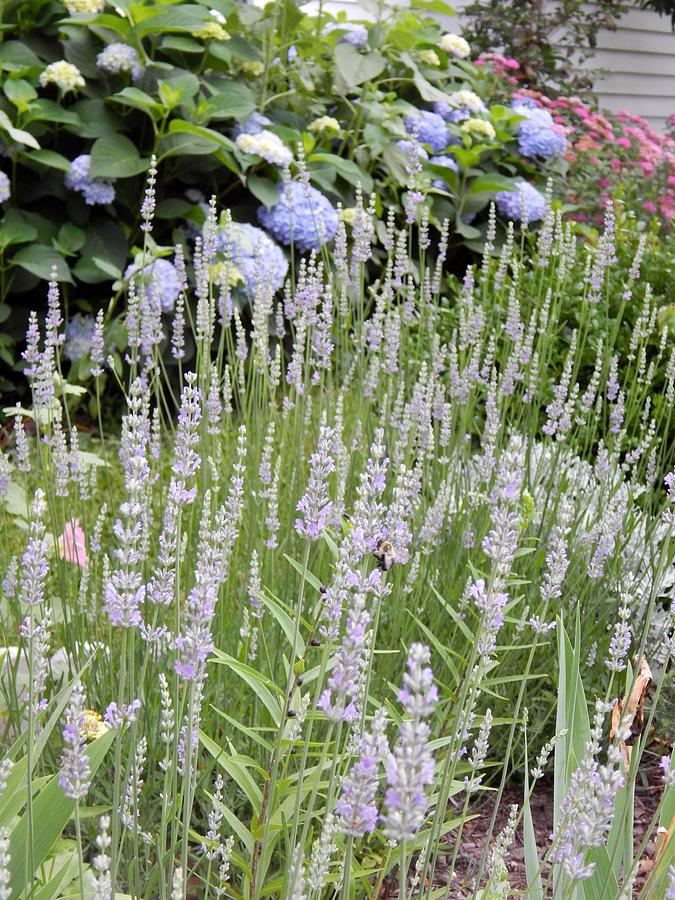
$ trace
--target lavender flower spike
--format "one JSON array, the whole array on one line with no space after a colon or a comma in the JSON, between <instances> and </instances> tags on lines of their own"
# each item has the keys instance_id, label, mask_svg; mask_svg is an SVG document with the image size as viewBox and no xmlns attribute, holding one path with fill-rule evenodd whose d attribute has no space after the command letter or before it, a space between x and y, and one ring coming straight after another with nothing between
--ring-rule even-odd
<instances>
[{"instance_id":1,"label":"lavender flower spike","mask_svg":"<svg viewBox=\"0 0 675 900\"><path fill-rule=\"evenodd\" d=\"M432 670L427 664L430 658L429 647L416 642L410 648L407 666L408 670L403 679L403 686L399 694L399 700L410 717L401 722L398 743L392 752L388 753L385 765L389 788L385 794L386 812L383 817L386 835L395 840L405 840L411 837L423 823L427 804L425 789L433 781L434 759L428 745L430 734L430 727L424 719L433 712L438 698L438 692L433 680Z\"/></svg>"},{"instance_id":2,"label":"lavender flower spike","mask_svg":"<svg viewBox=\"0 0 675 900\"><path fill-rule=\"evenodd\" d=\"M359 746L360 754L358 759L343 782L340 796L335 807L339 829L343 834L354 837L360 837L373 831L377 823L378 811L375 801L378 786L380 762L387 750L387 742L384 732L387 717L381 708L374 717L371 731L362 737Z\"/></svg>"},{"instance_id":3,"label":"lavender flower spike","mask_svg":"<svg viewBox=\"0 0 675 900\"><path fill-rule=\"evenodd\" d=\"M302 514L302 518L296 518L295 525L297 533L311 541L320 539L329 520L333 504L328 495L328 477L335 469L333 452L334 432L332 428L322 424L320 430L316 451L310 457L310 472L306 490L302 498L298 501L297 510Z\"/></svg>"},{"instance_id":4,"label":"lavender flower spike","mask_svg":"<svg viewBox=\"0 0 675 900\"><path fill-rule=\"evenodd\" d=\"M367 645L368 629L371 617L365 607L365 595L360 593L355 596L348 614L346 629L342 644L338 652L336 663L326 689L322 694L317 704L330 721L352 721L358 716L354 698L359 689L361 668Z\"/></svg>"},{"instance_id":5,"label":"lavender flower spike","mask_svg":"<svg viewBox=\"0 0 675 900\"><path fill-rule=\"evenodd\" d=\"M90 761L85 749L86 741L83 732L85 717L85 700L81 683L77 681L70 699L66 715L67 721L63 734L65 746L61 759L61 773L59 779L59 783L66 797L75 800L85 797L88 792L91 781Z\"/></svg>"}]
</instances>

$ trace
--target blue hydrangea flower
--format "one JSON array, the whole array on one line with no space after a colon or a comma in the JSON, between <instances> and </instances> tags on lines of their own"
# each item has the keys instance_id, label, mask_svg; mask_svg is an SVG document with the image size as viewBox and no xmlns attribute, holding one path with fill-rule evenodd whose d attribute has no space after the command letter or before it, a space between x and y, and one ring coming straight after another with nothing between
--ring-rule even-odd
<instances>
[{"instance_id":1,"label":"blue hydrangea flower","mask_svg":"<svg viewBox=\"0 0 675 900\"><path fill-rule=\"evenodd\" d=\"M234 265L242 273L250 293L254 291L257 271L276 291L282 286L288 270L288 262L281 248L262 230L250 224L232 223L227 230L220 232L216 240L216 248L222 252L229 243Z\"/></svg>"},{"instance_id":2,"label":"blue hydrangea flower","mask_svg":"<svg viewBox=\"0 0 675 900\"><path fill-rule=\"evenodd\" d=\"M460 171L459 167L456 161L453 157L445 155L440 155L438 156L432 156L429 160L431 163L451 169L456 172ZM437 178L432 181L432 187L449 192L450 192L450 189L446 182L441 178Z\"/></svg>"},{"instance_id":3,"label":"blue hydrangea flower","mask_svg":"<svg viewBox=\"0 0 675 900\"><path fill-rule=\"evenodd\" d=\"M78 313L70 318L65 327L65 343L63 347L63 355L72 362L78 360L89 353L95 329L95 318Z\"/></svg>"},{"instance_id":4,"label":"blue hydrangea flower","mask_svg":"<svg viewBox=\"0 0 675 900\"><path fill-rule=\"evenodd\" d=\"M70 170L65 177L65 185L70 189L81 193L87 205L106 205L113 202L115 198L115 189L112 181L101 179L92 179L89 175L91 159L90 154L83 154L72 160Z\"/></svg>"},{"instance_id":5,"label":"blue hydrangea flower","mask_svg":"<svg viewBox=\"0 0 675 900\"><path fill-rule=\"evenodd\" d=\"M396 146L408 157L412 151L413 143L412 141L402 139L397 141L396 142ZM418 157L421 159L428 159L428 152L419 144L417 145Z\"/></svg>"},{"instance_id":6,"label":"blue hydrangea flower","mask_svg":"<svg viewBox=\"0 0 675 900\"><path fill-rule=\"evenodd\" d=\"M232 133L235 138L242 134L247 134L251 135L260 133L274 123L268 117L254 110L244 121L236 124Z\"/></svg>"},{"instance_id":7,"label":"blue hydrangea flower","mask_svg":"<svg viewBox=\"0 0 675 900\"><path fill-rule=\"evenodd\" d=\"M292 243L302 251L319 250L322 245L334 238L338 225L338 214L328 199L315 188L297 181L292 181L283 187L279 202L269 210L261 206L258 211L258 218L262 225L280 242L287 245Z\"/></svg>"},{"instance_id":8,"label":"blue hydrangea flower","mask_svg":"<svg viewBox=\"0 0 675 900\"><path fill-rule=\"evenodd\" d=\"M332 32L338 30L342 32L337 43L348 43L358 48L365 48L368 44L368 30L363 24L348 22L336 22L329 23L322 29L322 36L326 36Z\"/></svg>"},{"instance_id":9,"label":"blue hydrangea flower","mask_svg":"<svg viewBox=\"0 0 675 900\"><path fill-rule=\"evenodd\" d=\"M414 115L406 116L405 125L409 134L415 134L420 143L428 144L434 153L440 153L446 149L451 142L449 133L444 119L436 113L427 111L421 111Z\"/></svg>"},{"instance_id":10,"label":"blue hydrangea flower","mask_svg":"<svg viewBox=\"0 0 675 900\"><path fill-rule=\"evenodd\" d=\"M181 282L177 271L173 264L167 260L159 258L149 263L143 268L143 279L146 285L146 291L151 295L156 291L160 299L162 311L167 313L172 311L181 289ZM128 281L141 274L141 263L134 263L128 267L124 274L124 278Z\"/></svg>"},{"instance_id":11,"label":"blue hydrangea flower","mask_svg":"<svg viewBox=\"0 0 675 900\"><path fill-rule=\"evenodd\" d=\"M456 108L447 103L440 101L433 103L433 112L441 116L447 122L458 123L470 118L471 112L465 107Z\"/></svg>"},{"instance_id":12,"label":"blue hydrangea flower","mask_svg":"<svg viewBox=\"0 0 675 900\"><path fill-rule=\"evenodd\" d=\"M109 74L130 73L134 81L143 73L143 68L136 49L124 43L119 42L107 45L98 55L96 61L98 67Z\"/></svg>"},{"instance_id":13,"label":"blue hydrangea flower","mask_svg":"<svg viewBox=\"0 0 675 900\"><path fill-rule=\"evenodd\" d=\"M517 135L520 153L524 156L535 158L550 159L562 156L566 150L567 142L565 137L557 128L550 113L542 108L525 105L519 100L512 104L513 108L518 114L526 117L518 125Z\"/></svg>"},{"instance_id":14,"label":"blue hydrangea flower","mask_svg":"<svg viewBox=\"0 0 675 900\"><path fill-rule=\"evenodd\" d=\"M521 106L530 109L534 109L539 108L536 102L533 98L529 97L519 97L512 102L512 107Z\"/></svg>"},{"instance_id":15,"label":"blue hydrangea flower","mask_svg":"<svg viewBox=\"0 0 675 900\"><path fill-rule=\"evenodd\" d=\"M504 217L513 221L521 221L521 212L524 212L524 221L528 224L543 218L545 211L545 198L533 185L520 180L516 185L516 189L512 191L498 191L495 197L497 208Z\"/></svg>"},{"instance_id":16,"label":"blue hydrangea flower","mask_svg":"<svg viewBox=\"0 0 675 900\"><path fill-rule=\"evenodd\" d=\"M0 171L0 203L7 201L11 195L11 187L10 180L6 173Z\"/></svg>"}]
</instances>

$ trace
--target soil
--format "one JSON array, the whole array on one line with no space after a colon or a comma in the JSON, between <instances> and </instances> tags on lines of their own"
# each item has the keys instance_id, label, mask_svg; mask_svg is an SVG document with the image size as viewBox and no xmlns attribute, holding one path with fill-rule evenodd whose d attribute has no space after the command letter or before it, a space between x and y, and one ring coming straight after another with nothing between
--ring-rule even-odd
<instances>
[{"instance_id":1,"label":"soil","mask_svg":"<svg viewBox=\"0 0 675 900\"><path fill-rule=\"evenodd\" d=\"M453 882L447 900L466 900L471 897L494 807L494 794L488 793L470 809L475 818L466 823L463 829L454 869ZM662 791L661 773L658 767L658 758L655 754L651 763L640 773L635 793L634 826L634 849L637 853L647 828L658 806ZM541 859L549 845L553 824L553 782L545 777L537 785L530 802L536 841ZM521 823L506 857L509 882L513 894L527 890L522 827ZM498 835L507 822L511 805L522 806L522 787L514 786L505 789L496 819L494 836ZM438 860L434 879L436 887L447 887L449 869L455 850L453 833L447 835L447 842ZM643 852L639 872L634 887L634 896L637 897L648 876L655 851L653 833ZM398 896L398 872L394 871L384 884L378 900L391 900ZM546 868L543 873L544 880L548 873Z\"/></svg>"}]
</instances>

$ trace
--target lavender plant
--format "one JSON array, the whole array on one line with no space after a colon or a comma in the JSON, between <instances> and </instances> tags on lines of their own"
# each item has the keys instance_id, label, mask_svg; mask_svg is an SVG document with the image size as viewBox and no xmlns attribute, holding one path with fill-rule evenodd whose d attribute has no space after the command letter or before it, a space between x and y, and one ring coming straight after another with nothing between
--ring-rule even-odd
<instances>
[{"instance_id":1,"label":"lavender plant","mask_svg":"<svg viewBox=\"0 0 675 900\"><path fill-rule=\"evenodd\" d=\"M597 880L611 870L617 898L632 885L640 859L631 840L630 798L662 689L660 684L641 733L625 723L610 737L602 716L615 699L629 695L643 657L661 674L673 654L673 414L675 359L645 286L623 273L644 308L631 337L631 359L616 360L615 340L622 323L608 317L609 271L615 279L611 216L597 251L577 245L572 230L549 207L536 245L527 237L527 197L499 251L491 230L485 252L457 292L444 276L444 244L428 264L424 210L415 202L408 211L418 226L376 219L376 202L362 199L352 225L339 210L334 252L314 251L286 275L264 258L265 243L246 248L252 316L240 315L229 272L241 230L225 215L221 238L214 204L195 247L195 302L189 305L182 250L177 251L169 330L162 286L148 269L156 172L144 206L145 248L134 262L126 321L130 347L123 367L96 351L97 373L107 367L125 391L127 406L118 434L78 435L60 366L64 346L58 284L51 283L48 319L32 317L24 357L33 400L30 408L6 411L18 423L16 447L3 455L3 636L4 756L15 763L0 801L0 828L10 829L0 865L12 896L64 891L84 897L327 897L377 896L385 882L398 883L400 896L491 896L509 890L505 855L522 818L527 835L531 895L596 896ZM477 870L466 883L454 877L466 819L486 789L497 798ZM551 844L533 847L529 801L554 745L557 813ZM528 745L538 754L530 788L498 837L495 818L509 777L528 770ZM666 853L645 896L666 896L669 858ZM309 235L326 226L319 215L310 226L311 193L295 211ZM162 344L172 345L182 388L175 395ZM671 782L664 786L661 812L674 803ZM622 752L629 737L633 747L628 768ZM35 826L51 815L47 838ZM573 319L567 295L578 297Z\"/></svg>"}]
</instances>

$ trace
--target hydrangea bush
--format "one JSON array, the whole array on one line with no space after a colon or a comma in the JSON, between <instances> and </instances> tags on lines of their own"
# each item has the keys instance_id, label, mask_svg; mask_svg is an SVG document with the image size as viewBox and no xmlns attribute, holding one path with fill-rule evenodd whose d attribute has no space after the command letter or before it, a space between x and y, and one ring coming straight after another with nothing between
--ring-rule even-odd
<instances>
[{"instance_id":1,"label":"hydrangea bush","mask_svg":"<svg viewBox=\"0 0 675 900\"><path fill-rule=\"evenodd\" d=\"M333 240L338 204L353 210L359 185L402 219L423 184L434 188L427 198L429 227L436 230L448 218L450 248L481 250L489 201L520 179L543 188L548 172L557 166L559 135L543 148L523 140L522 111L483 101L485 70L471 61L472 49L463 37L443 31L433 17L421 11L384 8L378 23L354 23L322 13L320 20L304 13L294 4L269 3L264 9L227 0L191 4L145 0L140 5L30 1L8 6L0 58L3 86L0 96L0 198L2 217L0 303L15 310L0 349L6 362L13 363L35 285L55 267L71 313L93 314L109 300L111 283L123 283L128 259L142 246L142 219L137 212L143 177L155 157L165 174L157 196L153 254L162 259L177 240L184 243L203 224L205 199L213 194L231 210L234 222L262 225L289 255ZM324 212L312 226L290 229L287 190L300 209L309 190ZM411 187L408 142L416 140L425 163ZM288 178L310 182L303 190L282 188ZM186 247L186 272L191 280L193 245ZM443 162L426 164L427 156L443 157ZM435 12L452 12L439 0ZM111 308L120 310L121 292Z\"/></svg>"},{"instance_id":2,"label":"hydrangea bush","mask_svg":"<svg viewBox=\"0 0 675 900\"><path fill-rule=\"evenodd\" d=\"M513 224L496 255L496 212L489 211L485 252L454 295L446 288L447 227L429 255L430 236L359 200L348 241L344 209L338 216L333 252L303 257L275 296L276 270L256 237L252 288L240 284L251 234L211 203L195 244L192 316L182 245L171 259L153 260L155 173L143 201L144 244L128 280L125 363L106 353L102 314L95 321L87 360L96 394L110 366L124 388L126 407L118 432L81 433L73 419L61 359L79 335L66 331L58 283L49 284L46 316L31 315L21 359L32 401L10 411L15 441L0 457L5 539L0 548L3 624L2 696L6 705L0 767L0 883L13 895L114 896L378 897L384 890L427 900L451 887L462 895L509 896L506 852L522 826L530 894L619 899L643 871L643 898L664 897L675 881L668 850L650 857L649 840L673 815L675 767L665 747L658 776L662 799L637 853L632 834L633 790L649 755L673 648L675 453L672 441L675 360L635 266L620 268L610 215L598 248L578 247L572 227L547 205L534 248L516 238ZM611 272L642 306L624 376L612 337L621 326L607 311ZM476 866L468 875L457 865L465 823L483 796L496 804ZM551 763L556 781L551 838L537 847L529 798ZM497 814L510 773L519 775L524 797L496 835ZM171 314L162 314L163 286L158 261L171 265L179 280ZM249 291L250 323L242 320L241 290ZM180 384L167 377L166 344ZM655 334L659 352L646 358Z\"/></svg>"}]
</instances>

